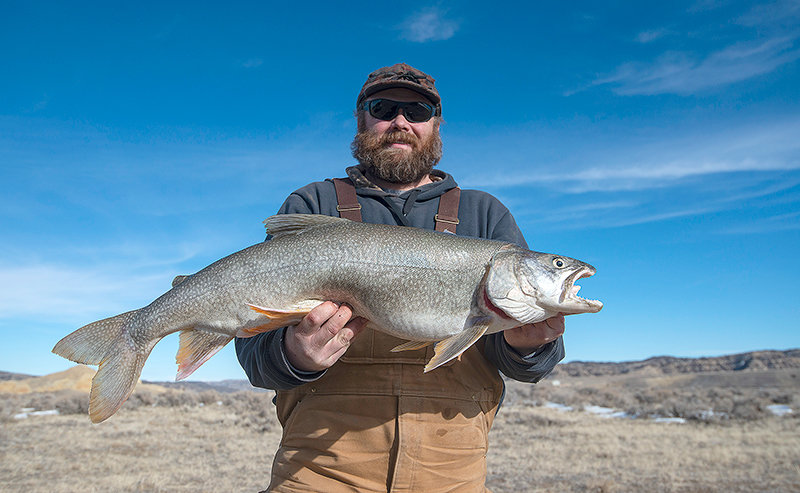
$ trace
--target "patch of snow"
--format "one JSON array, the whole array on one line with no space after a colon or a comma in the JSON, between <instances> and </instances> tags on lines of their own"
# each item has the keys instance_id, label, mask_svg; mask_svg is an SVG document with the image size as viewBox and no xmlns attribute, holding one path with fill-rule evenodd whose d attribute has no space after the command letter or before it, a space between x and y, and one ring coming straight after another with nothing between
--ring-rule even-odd
<instances>
[{"instance_id":1,"label":"patch of snow","mask_svg":"<svg viewBox=\"0 0 800 493\"><path fill-rule=\"evenodd\" d=\"M687 421L683 418L677 417L655 417L657 418L653 418L653 421L657 423L669 423L682 424L686 422Z\"/></svg>"},{"instance_id":2,"label":"patch of snow","mask_svg":"<svg viewBox=\"0 0 800 493\"><path fill-rule=\"evenodd\" d=\"M50 410L38 411L35 411L30 413L31 416L41 416L54 415L58 415L60 414L58 410L54 409Z\"/></svg>"},{"instance_id":3,"label":"patch of snow","mask_svg":"<svg viewBox=\"0 0 800 493\"><path fill-rule=\"evenodd\" d=\"M770 405L766 407L773 415L780 416L784 416L793 413L793 409L786 405L774 404L776 405Z\"/></svg>"},{"instance_id":4,"label":"patch of snow","mask_svg":"<svg viewBox=\"0 0 800 493\"><path fill-rule=\"evenodd\" d=\"M570 406L567 406L562 404L554 403L548 401L544 403L544 407L545 407L558 410L564 412L568 411L572 411L574 409Z\"/></svg>"},{"instance_id":5,"label":"patch of snow","mask_svg":"<svg viewBox=\"0 0 800 493\"><path fill-rule=\"evenodd\" d=\"M554 386L560 386L561 384L562 383L558 380L552 380L551 384Z\"/></svg>"},{"instance_id":6,"label":"patch of snow","mask_svg":"<svg viewBox=\"0 0 800 493\"><path fill-rule=\"evenodd\" d=\"M702 411L699 416L701 419L706 420L710 419L716 415L716 414L713 409L707 409L709 410Z\"/></svg>"},{"instance_id":7,"label":"patch of snow","mask_svg":"<svg viewBox=\"0 0 800 493\"><path fill-rule=\"evenodd\" d=\"M58 410L53 409L53 410L36 411L32 410L35 408L23 408L21 413L14 415L14 419L25 419L31 416L38 416L57 415L59 414Z\"/></svg>"},{"instance_id":8,"label":"patch of snow","mask_svg":"<svg viewBox=\"0 0 800 493\"><path fill-rule=\"evenodd\" d=\"M633 417L627 413L623 411L616 411L615 409L611 408L593 405L584 405L584 411L605 418L628 418Z\"/></svg>"}]
</instances>

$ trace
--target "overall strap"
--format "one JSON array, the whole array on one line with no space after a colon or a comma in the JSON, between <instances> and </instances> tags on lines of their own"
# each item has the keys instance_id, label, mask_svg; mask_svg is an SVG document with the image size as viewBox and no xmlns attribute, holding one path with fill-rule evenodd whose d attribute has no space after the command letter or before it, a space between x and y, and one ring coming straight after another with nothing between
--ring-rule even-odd
<instances>
[{"instance_id":1,"label":"overall strap","mask_svg":"<svg viewBox=\"0 0 800 493\"><path fill-rule=\"evenodd\" d=\"M440 197L440 201L438 211L435 217L435 230L439 232L447 232L455 234L457 226L459 222L458 218L458 214L460 195L460 188L456 187L447 191Z\"/></svg>"},{"instance_id":2,"label":"overall strap","mask_svg":"<svg viewBox=\"0 0 800 493\"><path fill-rule=\"evenodd\" d=\"M361 205L358 203L355 188L351 180L347 179L334 178L333 181L335 188L338 203L337 207L340 217L357 222L362 222L361 211Z\"/></svg>"},{"instance_id":3,"label":"overall strap","mask_svg":"<svg viewBox=\"0 0 800 493\"><path fill-rule=\"evenodd\" d=\"M455 233L458 223L459 225L458 214L460 195L460 188L456 187L444 193L440 198L437 214L435 216L435 230L441 232L446 232ZM362 222L361 211L361 206L358 202L354 185L350 179L333 178L337 199L337 207L340 217L358 222Z\"/></svg>"}]
</instances>

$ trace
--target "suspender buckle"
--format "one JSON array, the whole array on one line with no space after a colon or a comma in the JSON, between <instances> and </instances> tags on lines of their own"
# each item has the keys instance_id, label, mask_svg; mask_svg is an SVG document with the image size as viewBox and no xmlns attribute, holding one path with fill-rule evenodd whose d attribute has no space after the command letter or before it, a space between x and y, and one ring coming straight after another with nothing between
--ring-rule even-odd
<instances>
[{"instance_id":1,"label":"suspender buckle","mask_svg":"<svg viewBox=\"0 0 800 493\"><path fill-rule=\"evenodd\" d=\"M434 218L436 222L448 223L449 224L458 225L460 221L456 218L444 218L442 217L438 214L436 214Z\"/></svg>"}]
</instances>

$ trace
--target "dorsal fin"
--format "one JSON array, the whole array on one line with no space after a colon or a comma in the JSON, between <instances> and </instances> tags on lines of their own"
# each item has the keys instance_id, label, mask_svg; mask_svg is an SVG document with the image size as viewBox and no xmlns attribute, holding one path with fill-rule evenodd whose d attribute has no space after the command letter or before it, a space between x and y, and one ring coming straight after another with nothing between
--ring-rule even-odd
<instances>
[{"instance_id":1,"label":"dorsal fin","mask_svg":"<svg viewBox=\"0 0 800 493\"><path fill-rule=\"evenodd\" d=\"M275 238L283 236L300 234L312 228L344 222L347 219L315 214L280 214L269 217L263 222L268 234Z\"/></svg>"}]
</instances>

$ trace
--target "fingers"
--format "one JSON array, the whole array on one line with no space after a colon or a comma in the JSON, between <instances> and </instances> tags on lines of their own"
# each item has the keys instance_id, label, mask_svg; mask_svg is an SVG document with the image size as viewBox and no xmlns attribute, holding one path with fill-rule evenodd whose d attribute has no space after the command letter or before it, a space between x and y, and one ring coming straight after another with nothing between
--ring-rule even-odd
<instances>
[{"instance_id":1,"label":"fingers","mask_svg":"<svg viewBox=\"0 0 800 493\"><path fill-rule=\"evenodd\" d=\"M351 308L346 305L341 305L331 302L325 302L318 306L308 313L298 325L288 328L284 340L284 345L289 362L297 369L308 371L318 371L329 367L339 359L349 346L352 339L360 333L368 322L364 319L359 317L351 320L353 314Z\"/></svg>"},{"instance_id":2,"label":"fingers","mask_svg":"<svg viewBox=\"0 0 800 493\"><path fill-rule=\"evenodd\" d=\"M347 322L347 324L335 335L343 345L349 345L350 341L360 334L366 326L368 321L361 317L355 317Z\"/></svg>"},{"instance_id":3,"label":"fingers","mask_svg":"<svg viewBox=\"0 0 800 493\"><path fill-rule=\"evenodd\" d=\"M310 335L316 333L322 325L326 322L338 312L340 308L336 303L327 301L312 309L303 319L302 321L295 326L295 332L301 335Z\"/></svg>"},{"instance_id":4,"label":"fingers","mask_svg":"<svg viewBox=\"0 0 800 493\"><path fill-rule=\"evenodd\" d=\"M555 337L552 338L553 340L559 336L563 335L565 328L565 320L563 314L560 313L555 316L545 320L541 323L545 323Z\"/></svg>"},{"instance_id":5,"label":"fingers","mask_svg":"<svg viewBox=\"0 0 800 493\"><path fill-rule=\"evenodd\" d=\"M509 345L516 349L522 354L527 354L531 353L542 346L555 340L565 332L564 318L563 314L559 314L555 316L542 321L531 324L527 324L516 328L507 330L503 333L506 341Z\"/></svg>"}]
</instances>

